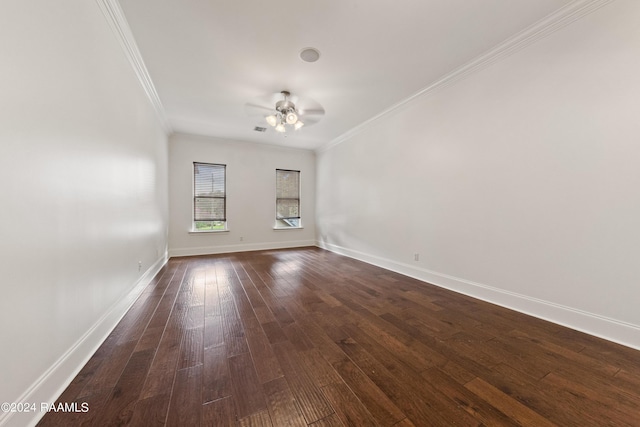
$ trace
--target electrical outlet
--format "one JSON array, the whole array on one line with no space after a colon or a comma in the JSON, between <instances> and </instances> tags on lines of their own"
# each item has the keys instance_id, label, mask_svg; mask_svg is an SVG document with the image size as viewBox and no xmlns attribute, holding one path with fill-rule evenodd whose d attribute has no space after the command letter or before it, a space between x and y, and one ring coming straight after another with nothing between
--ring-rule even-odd
<instances>
[{"instance_id":1,"label":"electrical outlet","mask_svg":"<svg viewBox=\"0 0 640 427\"><path fill-rule=\"evenodd\" d=\"M414 261L419 261L419 253L414 253Z\"/></svg>"},{"instance_id":2,"label":"electrical outlet","mask_svg":"<svg viewBox=\"0 0 640 427\"><path fill-rule=\"evenodd\" d=\"M242 241L244 240L244 237L240 237L239 240Z\"/></svg>"},{"instance_id":3,"label":"electrical outlet","mask_svg":"<svg viewBox=\"0 0 640 427\"><path fill-rule=\"evenodd\" d=\"M138 271L141 271L142 265L142 261L139 261L138 264Z\"/></svg>"}]
</instances>

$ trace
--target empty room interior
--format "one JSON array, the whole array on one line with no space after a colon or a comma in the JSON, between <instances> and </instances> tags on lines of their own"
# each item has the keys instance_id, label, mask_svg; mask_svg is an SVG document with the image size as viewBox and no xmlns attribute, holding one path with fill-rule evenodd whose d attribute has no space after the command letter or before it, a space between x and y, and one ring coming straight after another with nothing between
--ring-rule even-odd
<instances>
[{"instance_id":1,"label":"empty room interior","mask_svg":"<svg viewBox=\"0 0 640 427\"><path fill-rule=\"evenodd\" d=\"M150 425L167 426L639 426L640 415L640 2L633 0L466 0L222 2L218 0L25 0L0 3L0 259L1 275L0 426Z\"/></svg>"}]
</instances>

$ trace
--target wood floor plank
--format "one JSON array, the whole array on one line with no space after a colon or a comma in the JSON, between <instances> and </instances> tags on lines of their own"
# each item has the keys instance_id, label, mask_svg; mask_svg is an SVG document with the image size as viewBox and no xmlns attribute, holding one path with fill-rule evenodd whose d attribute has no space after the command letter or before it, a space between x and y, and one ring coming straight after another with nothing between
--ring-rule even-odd
<instances>
[{"instance_id":1,"label":"wood floor plank","mask_svg":"<svg viewBox=\"0 0 640 427\"><path fill-rule=\"evenodd\" d=\"M395 426L392 427L415 427L417 426L408 419L409 418L404 418L404 419L393 425Z\"/></svg>"},{"instance_id":2,"label":"wood floor plank","mask_svg":"<svg viewBox=\"0 0 640 427\"><path fill-rule=\"evenodd\" d=\"M277 322L269 322L261 325L270 343L273 344L280 342L284 342L287 341L287 337L281 327Z\"/></svg>"},{"instance_id":3,"label":"wood floor plank","mask_svg":"<svg viewBox=\"0 0 640 427\"><path fill-rule=\"evenodd\" d=\"M297 352L302 352L313 349L314 345L299 326L295 323L290 323L292 324L285 325L282 329L289 342L292 343L295 348Z\"/></svg>"},{"instance_id":4,"label":"wood floor plank","mask_svg":"<svg viewBox=\"0 0 640 427\"><path fill-rule=\"evenodd\" d=\"M563 372L556 373L552 372L540 381L541 383L550 385L563 390L572 397L574 397L578 400L587 400L593 403L585 411L594 419L600 419L600 424L605 425L609 420L616 419L616 425L625 426L632 426L637 425L640 419L640 398L631 396L608 384L604 384L594 381L589 378L577 378L571 375L566 378Z\"/></svg>"},{"instance_id":5,"label":"wood floor plank","mask_svg":"<svg viewBox=\"0 0 640 427\"><path fill-rule=\"evenodd\" d=\"M173 387L177 364L179 359L179 354L182 338L185 332L184 328L184 319L188 308L180 305L175 305L170 315L151 367L147 377L141 395L141 399L164 394Z\"/></svg>"},{"instance_id":6,"label":"wood floor plank","mask_svg":"<svg viewBox=\"0 0 640 427\"><path fill-rule=\"evenodd\" d=\"M524 426L552 427L556 425L534 411L518 402L478 377L465 385L465 387L506 415L510 417L516 422Z\"/></svg>"},{"instance_id":7,"label":"wood floor plank","mask_svg":"<svg viewBox=\"0 0 640 427\"><path fill-rule=\"evenodd\" d=\"M581 405L576 398L565 390L543 383L531 376L506 364L500 364L484 374L483 380L518 402L534 411L557 425L574 425L577 420L581 420L583 425L597 425L591 417L585 416L589 406L583 406L586 401Z\"/></svg>"},{"instance_id":8,"label":"wood floor plank","mask_svg":"<svg viewBox=\"0 0 640 427\"><path fill-rule=\"evenodd\" d=\"M592 371L597 371L607 376L613 376L621 369L605 361L595 358L584 353L573 350L563 345L559 345L550 340L548 336L540 337L535 337L525 332L515 329L509 332L507 336L513 339L512 343L516 343L519 347L521 342L525 341L529 347L538 347L542 351L552 352L562 357L573 361L575 365L582 366Z\"/></svg>"},{"instance_id":9,"label":"wood floor plank","mask_svg":"<svg viewBox=\"0 0 640 427\"><path fill-rule=\"evenodd\" d=\"M384 426L391 426L395 424L406 417L406 416L389 398L377 385L362 372L360 368L349 359L346 359L341 362L334 365L335 369L341 377L344 382L379 423Z\"/></svg>"},{"instance_id":10,"label":"wood floor plank","mask_svg":"<svg viewBox=\"0 0 640 427\"><path fill-rule=\"evenodd\" d=\"M636 391L640 389L640 370L633 371L628 369L622 368L615 374L615 378L619 381L615 384L623 390L632 395L637 396Z\"/></svg>"},{"instance_id":11,"label":"wood floor plank","mask_svg":"<svg viewBox=\"0 0 640 427\"><path fill-rule=\"evenodd\" d=\"M638 351L631 348L580 332L572 329L559 327L556 325L556 336L566 342L573 342L583 346L581 353L585 355L593 357L622 368L628 368L636 371L640 369L640 358L637 354Z\"/></svg>"},{"instance_id":12,"label":"wood floor plank","mask_svg":"<svg viewBox=\"0 0 640 427\"><path fill-rule=\"evenodd\" d=\"M110 420L109 424L114 425L124 425L129 423L132 417L135 406L139 399L140 393L152 361L155 352L152 349L134 353L129 360L122 374L119 378L106 404L97 419L106 419Z\"/></svg>"},{"instance_id":13,"label":"wood floor plank","mask_svg":"<svg viewBox=\"0 0 640 427\"><path fill-rule=\"evenodd\" d=\"M339 359L331 358L332 357L324 358L321 347L304 351L298 354L301 356L300 360L306 369L315 380L319 387L340 381L340 376L333 366L331 360L333 360L333 363L338 363L344 359L344 353L340 352L343 356Z\"/></svg>"},{"instance_id":14,"label":"wood floor plank","mask_svg":"<svg viewBox=\"0 0 640 427\"><path fill-rule=\"evenodd\" d=\"M248 352L233 356L228 358L229 371L239 419L267 410L265 397L256 372L251 356Z\"/></svg>"},{"instance_id":15,"label":"wood floor plank","mask_svg":"<svg viewBox=\"0 0 640 427\"><path fill-rule=\"evenodd\" d=\"M264 305L266 306L254 307L254 312L260 324L263 324L271 322L277 322L276 318L273 313L268 306Z\"/></svg>"},{"instance_id":16,"label":"wood floor plank","mask_svg":"<svg viewBox=\"0 0 640 427\"><path fill-rule=\"evenodd\" d=\"M457 383L463 385L475 378L476 374L465 368L453 360L449 360L446 364L438 368L441 370Z\"/></svg>"},{"instance_id":17,"label":"wood floor plank","mask_svg":"<svg viewBox=\"0 0 640 427\"><path fill-rule=\"evenodd\" d=\"M203 387L202 391L203 397L203 403L214 401L230 396L232 394L231 381L231 375L229 371L226 349L222 346L217 346L204 349L203 382Z\"/></svg>"},{"instance_id":18,"label":"wood floor plank","mask_svg":"<svg viewBox=\"0 0 640 427\"><path fill-rule=\"evenodd\" d=\"M385 349L376 349L371 353L366 350L357 342L351 338L340 340L340 345L349 356L362 370L389 398L399 408L418 426L449 426L451 422L439 410L436 400L427 396L426 401L416 390L422 390L422 381L414 374L407 369L404 370L397 360L390 359ZM375 350L381 351L377 354Z\"/></svg>"},{"instance_id":19,"label":"wood floor plank","mask_svg":"<svg viewBox=\"0 0 640 427\"><path fill-rule=\"evenodd\" d=\"M343 383L330 384L321 388L324 394L331 404L340 420L347 426L379 426L384 425L379 423L347 386Z\"/></svg>"},{"instance_id":20,"label":"wood floor plank","mask_svg":"<svg viewBox=\"0 0 640 427\"><path fill-rule=\"evenodd\" d=\"M267 306L266 302L263 300L262 295L254 283L249 273L243 268L246 275L246 279L241 281L241 284L244 290L252 308L255 310L257 308L263 308Z\"/></svg>"},{"instance_id":21,"label":"wood floor plank","mask_svg":"<svg viewBox=\"0 0 640 427\"><path fill-rule=\"evenodd\" d=\"M148 324L146 329L157 328L165 329L167 321L174 306L180 284L180 279L175 278L172 282L171 286L163 295L161 300L156 308L154 314Z\"/></svg>"},{"instance_id":22,"label":"wood floor plank","mask_svg":"<svg viewBox=\"0 0 640 427\"><path fill-rule=\"evenodd\" d=\"M311 427L342 427L346 425L340 420L338 415L334 413L309 425Z\"/></svg>"},{"instance_id":23,"label":"wood floor plank","mask_svg":"<svg viewBox=\"0 0 640 427\"><path fill-rule=\"evenodd\" d=\"M189 308L188 312L187 323L186 328L189 329L200 328L204 327L204 304L194 305L192 304Z\"/></svg>"},{"instance_id":24,"label":"wood floor plank","mask_svg":"<svg viewBox=\"0 0 640 427\"><path fill-rule=\"evenodd\" d=\"M262 384L266 398L271 421L276 426L280 426L303 427L307 425L306 421L299 410L294 397L285 378L281 377Z\"/></svg>"},{"instance_id":25,"label":"wood floor plank","mask_svg":"<svg viewBox=\"0 0 640 427\"><path fill-rule=\"evenodd\" d=\"M194 277L193 284L191 291L192 292L190 304L191 307L204 307L205 297L206 277L206 273L205 269L201 268L196 270L196 276ZM200 323L195 325L191 325L191 327L196 327L201 326Z\"/></svg>"},{"instance_id":26,"label":"wood floor plank","mask_svg":"<svg viewBox=\"0 0 640 427\"><path fill-rule=\"evenodd\" d=\"M267 410L239 419L239 427L277 427L271 421L268 411Z\"/></svg>"},{"instance_id":27,"label":"wood floor plank","mask_svg":"<svg viewBox=\"0 0 640 427\"><path fill-rule=\"evenodd\" d=\"M206 349L211 347L215 347L223 345L225 341L224 338L223 320L222 316L218 315L213 315L205 317L204 336L203 347Z\"/></svg>"},{"instance_id":28,"label":"wood floor plank","mask_svg":"<svg viewBox=\"0 0 640 427\"><path fill-rule=\"evenodd\" d=\"M479 421L485 426L515 426L520 425L514 420L512 420L507 416L470 391L462 385L453 380L441 370L437 368L431 368L420 375L425 381L438 390Z\"/></svg>"},{"instance_id":29,"label":"wood floor plank","mask_svg":"<svg viewBox=\"0 0 640 427\"><path fill-rule=\"evenodd\" d=\"M161 338L164 331L164 326L158 326L156 327L147 327L142 336L135 347L134 352L152 349L156 349L158 346Z\"/></svg>"},{"instance_id":30,"label":"wood floor plank","mask_svg":"<svg viewBox=\"0 0 640 427\"><path fill-rule=\"evenodd\" d=\"M514 340L506 335L487 342L483 350L506 362L508 360L509 365L538 379L541 379L553 371L560 361L564 359L570 361L560 354L549 351L544 351L536 344L521 340Z\"/></svg>"},{"instance_id":31,"label":"wood floor plank","mask_svg":"<svg viewBox=\"0 0 640 427\"><path fill-rule=\"evenodd\" d=\"M221 316L220 308L220 304L218 292L218 286L216 277L214 269L208 269L205 274L206 275L205 290L205 299L204 303L205 311L205 317L214 316Z\"/></svg>"},{"instance_id":32,"label":"wood floor plank","mask_svg":"<svg viewBox=\"0 0 640 427\"><path fill-rule=\"evenodd\" d=\"M231 397L226 397L204 404L202 411L202 426L232 426L236 425L237 419L235 413L234 399Z\"/></svg>"},{"instance_id":33,"label":"wood floor plank","mask_svg":"<svg viewBox=\"0 0 640 427\"><path fill-rule=\"evenodd\" d=\"M274 353L267 337L260 325L246 330L246 338L251 354L254 355L253 361L260 383L265 383L271 380L282 376L283 374L277 358Z\"/></svg>"},{"instance_id":34,"label":"wood floor plank","mask_svg":"<svg viewBox=\"0 0 640 427\"><path fill-rule=\"evenodd\" d=\"M302 362L298 360L295 351L290 343L285 342L274 345L274 351L278 357L282 370L289 385L299 405L300 410L308 423L314 422L334 412L317 385L305 368Z\"/></svg>"},{"instance_id":35,"label":"wood floor plank","mask_svg":"<svg viewBox=\"0 0 640 427\"><path fill-rule=\"evenodd\" d=\"M186 330L181 344L178 367L177 369L182 369L200 365L203 363L204 335L204 327L199 327Z\"/></svg>"},{"instance_id":36,"label":"wood floor plank","mask_svg":"<svg viewBox=\"0 0 640 427\"><path fill-rule=\"evenodd\" d=\"M403 361L414 368L417 373L436 365L444 364L446 360L442 355L434 351L427 345L419 341L414 339L411 335L380 317L373 314L360 305L353 301L351 297L344 298L340 297L339 299L348 307L353 311L354 323L358 325L361 329L375 339L382 346L389 349L399 356L403 357Z\"/></svg>"},{"instance_id":37,"label":"wood floor plank","mask_svg":"<svg viewBox=\"0 0 640 427\"><path fill-rule=\"evenodd\" d=\"M248 352L248 346L246 342L243 324L236 309L235 303L231 291L230 287L221 287L219 289L221 310L223 319L224 342L229 356Z\"/></svg>"},{"instance_id":38,"label":"wood floor plank","mask_svg":"<svg viewBox=\"0 0 640 427\"><path fill-rule=\"evenodd\" d=\"M171 397L171 389L167 393L150 397L145 399L139 400L136 405L129 425L133 427L160 427L165 425L166 421L169 404Z\"/></svg>"},{"instance_id":39,"label":"wood floor plank","mask_svg":"<svg viewBox=\"0 0 640 427\"><path fill-rule=\"evenodd\" d=\"M406 309L399 313L388 313L401 319L405 324L410 326L421 332L422 336L429 337L436 339L446 339L455 334L464 330L453 322L444 317L440 316L441 311L436 314L427 310L418 311L411 309Z\"/></svg>"},{"instance_id":40,"label":"wood floor plank","mask_svg":"<svg viewBox=\"0 0 640 427\"><path fill-rule=\"evenodd\" d=\"M460 332L455 334L446 340L446 345L455 351L462 354L472 354L476 362L489 369L505 361L508 355L505 352L495 351L496 347L493 338L486 340L486 337L479 337L476 335L472 335L466 332Z\"/></svg>"},{"instance_id":41,"label":"wood floor plank","mask_svg":"<svg viewBox=\"0 0 640 427\"><path fill-rule=\"evenodd\" d=\"M451 374L452 378L458 378L462 375L461 384L463 384L479 375L483 374L490 373L490 369L478 362L475 357L475 351L471 353L462 353L450 345L449 342L433 336L418 328L401 323L396 323L394 315L384 315L385 320L393 324L400 328L404 328L409 335L419 340L446 358L445 364L438 364L440 368ZM380 350L375 348L374 343L368 335L357 329L350 329L350 333L354 336L360 336L359 341L374 352L380 352ZM385 355L384 359L392 366L397 355ZM450 371L445 369L455 369L455 375Z\"/></svg>"},{"instance_id":42,"label":"wood floor plank","mask_svg":"<svg viewBox=\"0 0 640 427\"><path fill-rule=\"evenodd\" d=\"M154 313L157 306L160 303L162 296L150 294L141 296L130 310L138 311L137 316L131 318L131 324L122 335L119 341L121 343L128 341L136 341L140 339Z\"/></svg>"},{"instance_id":43,"label":"wood floor plank","mask_svg":"<svg viewBox=\"0 0 640 427\"><path fill-rule=\"evenodd\" d=\"M109 354L102 362L100 366L92 377L80 393L79 397L90 395L104 389L112 389L115 385L123 372L134 350L137 343L134 341L130 341L115 346Z\"/></svg>"},{"instance_id":44,"label":"wood floor plank","mask_svg":"<svg viewBox=\"0 0 640 427\"><path fill-rule=\"evenodd\" d=\"M202 403L201 390L203 378L202 371L202 365L182 369L177 372L168 412L166 426L199 426L202 415Z\"/></svg>"},{"instance_id":45,"label":"wood floor plank","mask_svg":"<svg viewBox=\"0 0 640 427\"><path fill-rule=\"evenodd\" d=\"M89 413L46 413L39 426L100 425L163 426L171 425L234 426L311 426L378 425L402 427L421 426L504 426L517 425L636 426L640 409L640 352L614 343L443 289L381 268L317 248L312 247L177 258L168 261L57 401L63 403L89 403Z\"/></svg>"},{"instance_id":46,"label":"wood floor plank","mask_svg":"<svg viewBox=\"0 0 640 427\"><path fill-rule=\"evenodd\" d=\"M291 303L292 308L291 312L295 314L296 323L303 329L305 334L314 345L315 348L322 353L324 359L331 364L332 363L338 362L344 358L344 353L335 342L317 321L314 320L315 318L295 304Z\"/></svg>"}]
</instances>

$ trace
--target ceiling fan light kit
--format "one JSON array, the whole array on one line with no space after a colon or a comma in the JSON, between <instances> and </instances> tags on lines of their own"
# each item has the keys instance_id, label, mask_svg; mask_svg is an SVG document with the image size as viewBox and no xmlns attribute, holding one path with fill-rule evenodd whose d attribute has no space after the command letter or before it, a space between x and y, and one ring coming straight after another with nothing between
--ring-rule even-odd
<instances>
[{"instance_id":1,"label":"ceiling fan light kit","mask_svg":"<svg viewBox=\"0 0 640 427\"><path fill-rule=\"evenodd\" d=\"M293 111L289 111L286 115L286 120L287 124L293 125L294 124L297 122L298 118L295 112Z\"/></svg>"},{"instance_id":2,"label":"ceiling fan light kit","mask_svg":"<svg viewBox=\"0 0 640 427\"><path fill-rule=\"evenodd\" d=\"M316 124L321 120L325 113L324 108L316 101L310 98L297 95L292 95L287 91L282 91L274 93L251 100L245 104L245 110L249 116L255 117L259 117L262 123L266 122L268 124L267 128L271 127L278 133L284 133L292 128L296 130Z\"/></svg>"},{"instance_id":3,"label":"ceiling fan light kit","mask_svg":"<svg viewBox=\"0 0 640 427\"><path fill-rule=\"evenodd\" d=\"M267 116L266 119L267 123L271 126L276 126L278 123L277 119L275 115L270 115L272 116Z\"/></svg>"},{"instance_id":4,"label":"ceiling fan light kit","mask_svg":"<svg viewBox=\"0 0 640 427\"><path fill-rule=\"evenodd\" d=\"M275 107L276 111L275 114L270 115L265 118L269 125L275 128L275 131L283 133L286 132L286 125L292 125L296 131L305 125L303 122L299 120L298 114L294 103L289 100L290 94L288 91L282 91L281 93L285 99L277 102Z\"/></svg>"}]
</instances>

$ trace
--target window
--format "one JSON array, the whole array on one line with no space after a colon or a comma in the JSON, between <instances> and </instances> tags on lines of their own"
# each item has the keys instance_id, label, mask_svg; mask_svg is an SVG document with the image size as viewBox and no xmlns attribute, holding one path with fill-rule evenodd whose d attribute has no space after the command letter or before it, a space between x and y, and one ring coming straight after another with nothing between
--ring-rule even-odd
<instances>
[{"instance_id":1,"label":"window","mask_svg":"<svg viewBox=\"0 0 640 427\"><path fill-rule=\"evenodd\" d=\"M301 227L300 210L300 171L276 169L276 228L282 228Z\"/></svg>"},{"instance_id":2,"label":"window","mask_svg":"<svg viewBox=\"0 0 640 427\"><path fill-rule=\"evenodd\" d=\"M217 164L199 163L194 162L194 204L193 231L207 231L226 230L226 165Z\"/></svg>"}]
</instances>

